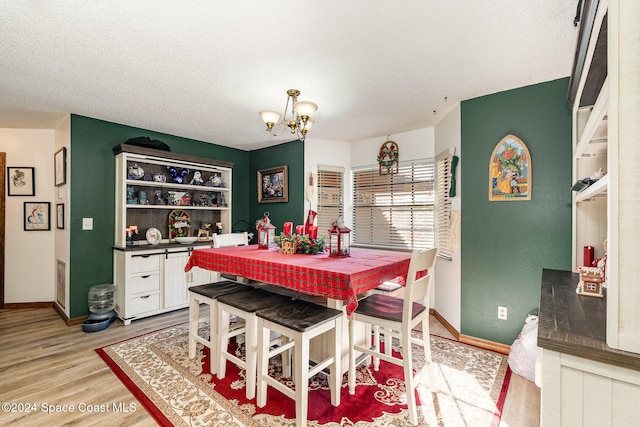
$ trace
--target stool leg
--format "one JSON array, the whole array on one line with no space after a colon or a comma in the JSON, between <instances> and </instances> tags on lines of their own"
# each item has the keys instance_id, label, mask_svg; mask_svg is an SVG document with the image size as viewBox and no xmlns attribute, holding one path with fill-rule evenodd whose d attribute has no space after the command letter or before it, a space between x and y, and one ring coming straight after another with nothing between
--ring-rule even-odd
<instances>
[{"instance_id":1,"label":"stool leg","mask_svg":"<svg viewBox=\"0 0 640 427\"><path fill-rule=\"evenodd\" d=\"M213 301L213 302L209 304L209 320L210 329L209 333L210 365L210 370L212 375L217 375L217 364L219 353L219 348L217 340L218 338L218 330L217 307L217 301Z\"/></svg>"},{"instance_id":2,"label":"stool leg","mask_svg":"<svg viewBox=\"0 0 640 427\"><path fill-rule=\"evenodd\" d=\"M309 380L308 376L309 364L309 340L305 339L296 333L295 341L294 374L295 393L296 415L296 427L306 427L308 408L308 384Z\"/></svg>"},{"instance_id":3,"label":"stool leg","mask_svg":"<svg viewBox=\"0 0 640 427\"><path fill-rule=\"evenodd\" d=\"M380 351L380 328L377 326L373 326L373 346L375 347L375 351ZM379 371L379 369L380 359L377 357L373 357L373 363L374 371ZM367 332L370 332L372 326L368 325L367 326ZM370 336L367 342L368 344L370 341ZM385 344L386 346L386 342L385 340Z\"/></svg>"},{"instance_id":4,"label":"stool leg","mask_svg":"<svg viewBox=\"0 0 640 427\"><path fill-rule=\"evenodd\" d=\"M342 377L341 364L342 352L342 335L341 328L342 326L341 319L336 319L334 322L334 328L329 333L330 338L332 338L334 351L333 354L333 363L330 367L330 371L329 382L331 390L331 404L334 406L340 406Z\"/></svg>"},{"instance_id":5,"label":"stool leg","mask_svg":"<svg viewBox=\"0 0 640 427\"><path fill-rule=\"evenodd\" d=\"M192 292L190 292L189 313L189 358L193 360L196 356L196 342L195 337L198 333L199 311L199 302L196 298Z\"/></svg>"},{"instance_id":6,"label":"stool leg","mask_svg":"<svg viewBox=\"0 0 640 427\"><path fill-rule=\"evenodd\" d=\"M218 361L217 375L220 380L226 377L226 359L222 353L228 350L229 314L223 308L217 307L217 319L218 327L217 329L218 333L216 345L217 353L217 363Z\"/></svg>"},{"instance_id":7,"label":"stool leg","mask_svg":"<svg viewBox=\"0 0 640 427\"><path fill-rule=\"evenodd\" d=\"M283 378L291 378L292 374L292 363L291 359L292 357L292 353L291 349L281 352L282 364L282 370L283 370L282 374ZM283 345L291 341L289 337L285 337L281 345Z\"/></svg>"},{"instance_id":8,"label":"stool leg","mask_svg":"<svg viewBox=\"0 0 640 427\"><path fill-rule=\"evenodd\" d=\"M245 381L246 385L246 399L254 399L256 392L256 375L257 343L257 336L258 332L257 327L257 319L255 314L248 314L245 319L246 327L245 341L246 367L246 377Z\"/></svg>"},{"instance_id":9,"label":"stool leg","mask_svg":"<svg viewBox=\"0 0 640 427\"><path fill-rule=\"evenodd\" d=\"M355 320L350 318L348 322L349 324L349 358L348 381L348 388L350 396L355 394L355 384L356 380L355 363L354 337L355 331Z\"/></svg>"},{"instance_id":10,"label":"stool leg","mask_svg":"<svg viewBox=\"0 0 640 427\"><path fill-rule=\"evenodd\" d=\"M267 389L267 383L265 379L268 374L268 369L269 361L268 357L270 337L270 330L264 327L262 319L258 319L258 348L257 371L257 396L256 403L258 407L263 407L266 405Z\"/></svg>"}]
</instances>

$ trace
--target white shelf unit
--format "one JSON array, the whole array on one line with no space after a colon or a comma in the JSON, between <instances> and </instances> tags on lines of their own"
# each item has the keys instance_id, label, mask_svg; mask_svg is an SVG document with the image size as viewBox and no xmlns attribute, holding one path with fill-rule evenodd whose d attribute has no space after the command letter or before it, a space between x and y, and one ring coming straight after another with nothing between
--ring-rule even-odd
<instances>
[{"instance_id":1,"label":"white shelf unit","mask_svg":"<svg viewBox=\"0 0 640 427\"><path fill-rule=\"evenodd\" d=\"M123 144L113 149L116 156L115 178L116 198L114 241L114 283L116 287L116 312L127 326L132 320L182 308L188 307L188 287L212 282L217 274L197 267L185 274L184 269L192 250L197 247L212 247L212 241L200 242L187 245L169 241L169 215L174 210L183 210L189 214L191 221L190 235L196 236L201 224L211 224L210 233L214 232L216 222L222 223L222 233L231 233L232 163L178 154ZM202 186L171 182L171 175L167 167L190 170L185 182L190 182L195 171L199 171L204 181ZM192 201L188 204L167 204L169 191L189 194ZM150 228L156 228L161 231L163 238L159 244L153 245L146 241L146 231ZM133 246L127 246L126 228L133 225L138 226L138 239ZM144 170L145 177L130 180L129 168L135 165ZM146 192L150 204L138 204L140 191ZM213 176L220 177L221 183L217 186L204 184ZM165 175L168 182L155 182L152 177L157 174ZM133 190L131 198L127 193L128 188ZM155 196L157 190L159 197Z\"/></svg>"},{"instance_id":2,"label":"white shelf unit","mask_svg":"<svg viewBox=\"0 0 640 427\"><path fill-rule=\"evenodd\" d=\"M606 350L635 357L640 353L640 288L637 283L638 242L640 238L640 196L635 188L640 176L640 151L637 143L640 132L640 61L640 29L637 24L640 13L640 3L636 0L594 0L583 4L598 5L573 112L574 180L586 178L601 167L607 172L606 176L583 191L573 195L573 256L574 268L582 264L582 246L594 245L596 258L604 255L602 242L607 239ZM640 397L640 376L637 370L616 366L585 357L579 357L542 348L541 426L584 425L613 426L634 424L637 417L637 404ZM578 107L601 27L606 20L606 45L606 80L593 106L582 108ZM581 296L588 305L588 296Z\"/></svg>"}]
</instances>

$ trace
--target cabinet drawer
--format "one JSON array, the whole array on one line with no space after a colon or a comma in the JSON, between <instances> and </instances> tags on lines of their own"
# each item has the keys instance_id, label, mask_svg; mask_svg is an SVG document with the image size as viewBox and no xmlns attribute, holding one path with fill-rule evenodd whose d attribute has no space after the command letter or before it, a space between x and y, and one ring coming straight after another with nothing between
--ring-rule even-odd
<instances>
[{"instance_id":1,"label":"cabinet drawer","mask_svg":"<svg viewBox=\"0 0 640 427\"><path fill-rule=\"evenodd\" d=\"M147 272L158 271L160 267L160 255L151 255L147 256L131 256L131 273L140 273Z\"/></svg>"},{"instance_id":2,"label":"cabinet drawer","mask_svg":"<svg viewBox=\"0 0 640 427\"><path fill-rule=\"evenodd\" d=\"M130 317L135 316L139 314L152 311L159 310L160 306L160 294L151 294L132 298L129 299L127 303L127 315Z\"/></svg>"},{"instance_id":3,"label":"cabinet drawer","mask_svg":"<svg viewBox=\"0 0 640 427\"><path fill-rule=\"evenodd\" d=\"M153 274L133 276L130 282L129 294L137 294L147 292L159 291L160 287L160 277L158 273Z\"/></svg>"}]
</instances>

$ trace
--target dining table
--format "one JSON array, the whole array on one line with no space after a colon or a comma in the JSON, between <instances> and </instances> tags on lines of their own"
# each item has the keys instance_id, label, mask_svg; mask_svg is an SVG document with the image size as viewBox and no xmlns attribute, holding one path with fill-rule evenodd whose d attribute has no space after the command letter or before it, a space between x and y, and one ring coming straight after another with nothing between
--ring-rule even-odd
<instances>
[{"instance_id":1,"label":"dining table","mask_svg":"<svg viewBox=\"0 0 640 427\"><path fill-rule=\"evenodd\" d=\"M384 282L389 281L404 284L408 271L411 253L396 251L356 248L351 248L349 257L330 257L326 251L316 254L290 254L280 253L277 247L266 249L262 249L255 245L229 247L194 249L185 267L185 272L197 267L223 274L240 277L259 283L287 289L303 296L320 297L320 303L329 307L345 311L347 315L353 312L358 306L358 298L364 296ZM349 357L349 344L348 317L343 315L341 330L341 364L343 373L347 372ZM326 359L331 344L324 335L313 339L310 350L310 359L317 361ZM354 340L361 345L371 336L364 324L358 324L354 332Z\"/></svg>"},{"instance_id":2,"label":"dining table","mask_svg":"<svg viewBox=\"0 0 640 427\"><path fill-rule=\"evenodd\" d=\"M358 307L358 296L366 293L386 281L403 282L406 278L411 256L409 252L356 248L351 248L349 257L331 257L325 251L318 254L290 254L280 253L277 247L266 249L260 248L256 245L230 247L194 249L185 267L185 272L190 271L192 267L197 267L284 288L310 296L318 296L343 303L348 315Z\"/></svg>"}]
</instances>

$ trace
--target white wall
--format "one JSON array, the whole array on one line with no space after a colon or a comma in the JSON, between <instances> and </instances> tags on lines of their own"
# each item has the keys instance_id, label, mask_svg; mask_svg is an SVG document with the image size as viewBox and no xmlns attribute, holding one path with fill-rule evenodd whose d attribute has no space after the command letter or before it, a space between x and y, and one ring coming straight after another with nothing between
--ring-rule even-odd
<instances>
[{"instance_id":1,"label":"white wall","mask_svg":"<svg viewBox=\"0 0 640 427\"><path fill-rule=\"evenodd\" d=\"M453 256L453 260L449 261L438 258L436 265L436 274L434 278L434 293L433 308L453 326L456 330L460 332L461 314L461 288L460 221L458 221L455 230L457 241L457 246ZM461 130L460 103L455 108L435 126L435 150L436 154L448 149L455 149L455 153L460 159L456 172L456 196L453 201L453 207L460 215L461 205L461 167L462 163L461 148Z\"/></svg>"},{"instance_id":2,"label":"white wall","mask_svg":"<svg viewBox=\"0 0 640 427\"><path fill-rule=\"evenodd\" d=\"M51 227L55 230L55 240L54 267L57 273L58 260L64 263L65 272L64 279L64 293L60 298L61 305L68 318L70 313L69 308L69 292L70 256L70 233L69 226L71 214L71 207L69 190L71 183L70 169L71 167L70 132L71 120L69 115L55 128L54 153L65 147L67 151L67 158L66 163L67 171L65 184L54 188L54 195L55 199L52 205L52 218L56 220L55 210L58 204L64 205L64 229L57 229L55 220ZM55 301L58 301L57 288L57 274L54 274L54 293Z\"/></svg>"},{"instance_id":3,"label":"white wall","mask_svg":"<svg viewBox=\"0 0 640 427\"><path fill-rule=\"evenodd\" d=\"M50 302L54 300L55 267L54 249L55 239L55 204L53 180L55 139L54 130L48 129L4 129L0 130L0 151L6 152L7 167L34 167L35 189L35 196L6 196L5 265L5 303L42 302ZM51 231L24 231L24 202L51 202Z\"/></svg>"},{"instance_id":4,"label":"white wall","mask_svg":"<svg viewBox=\"0 0 640 427\"><path fill-rule=\"evenodd\" d=\"M346 224L351 223L351 210L350 208L351 192L349 187L351 160L349 143L340 141L318 140L307 138L304 143L305 187L308 182L309 174L313 172L314 178L314 195L311 203L311 209L317 212L317 175L318 165L340 167L344 168L345 188L344 196L345 204L345 210L344 219ZM305 200L305 218L310 206L309 202Z\"/></svg>"},{"instance_id":5,"label":"white wall","mask_svg":"<svg viewBox=\"0 0 640 427\"><path fill-rule=\"evenodd\" d=\"M399 148L399 160L401 161L434 157L434 128L424 128L418 130L395 134L391 134L388 139L397 143ZM354 142L350 144L351 152L351 167L371 165L376 165L380 148L387 140L387 134L382 136Z\"/></svg>"}]
</instances>

